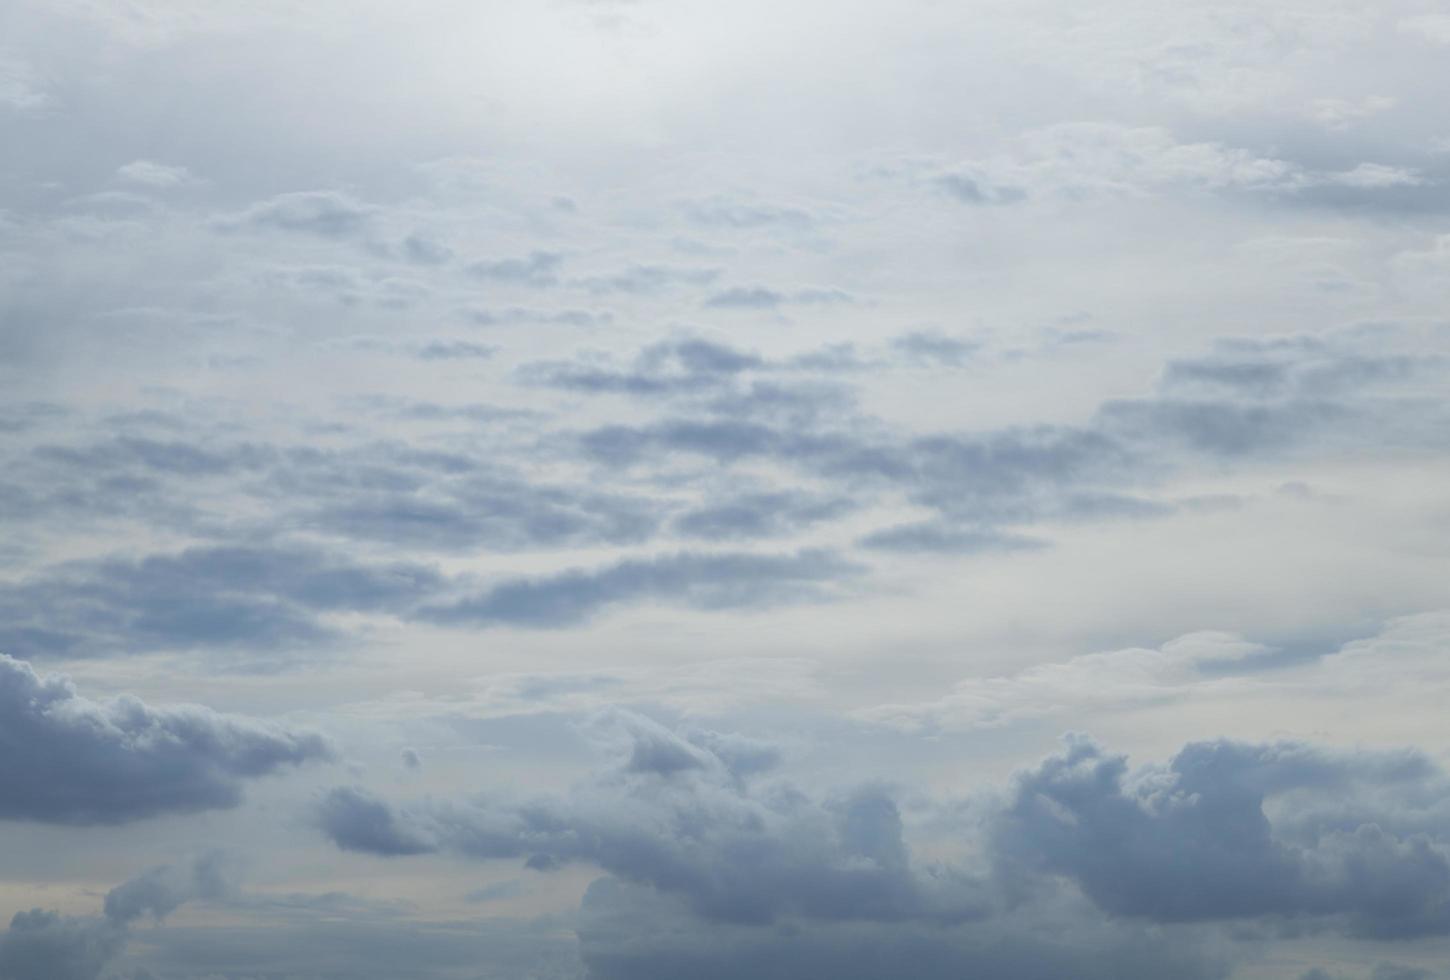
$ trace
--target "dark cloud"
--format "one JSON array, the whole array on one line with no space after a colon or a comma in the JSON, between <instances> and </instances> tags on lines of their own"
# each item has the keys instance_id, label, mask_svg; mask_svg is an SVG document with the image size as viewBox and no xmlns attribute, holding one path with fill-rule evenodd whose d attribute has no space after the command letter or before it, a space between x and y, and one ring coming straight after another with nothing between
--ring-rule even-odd
<instances>
[{"instance_id":1,"label":"dark cloud","mask_svg":"<svg viewBox=\"0 0 1450 980\"><path fill-rule=\"evenodd\" d=\"M783 602L829 598L832 586L858 573L860 568L825 551L807 550L792 554L680 553L651 558L631 559L589 570L573 570L545 577L507 579L472 597L420 609L419 617L450 625L556 628L583 623L608 607L628 602L656 601L702 609L721 609L771 605Z\"/></svg>"},{"instance_id":2,"label":"dark cloud","mask_svg":"<svg viewBox=\"0 0 1450 980\"><path fill-rule=\"evenodd\" d=\"M219 714L201 706L151 707L130 696L100 703L80 696L65 678L39 676L25 663L0 655L0 743L10 747L0 758L0 818L80 825L124 823L156 815L233 807L241 801L243 782L310 761L331 759L332 750L323 737L241 717Z\"/></svg>"},{"instance_id":3,"label":"dark cloud","mask_svg":"<svg viewBox=\"0 0 1450 980\"><path fill-rule=\"evenodd\" d=\"M997 854L1009 874L1024 868L1068 877L1105 912L1166 922L1311 917L1336 921L1351 935L1387 939L1450 933L1450 865L1438 842L1422 835L1399 836L1370 821L1352 829L1300 827L1292 839L1278 833L1265 808L1266 799L1293 793L1336 793L1365 783L1381 792L1400 784L1444 793L1443 781L1424 757L1411 754L1337 756L1294 743L1260 746L1221 742L1189 744L1163 769L1131 778L1125 758L1104 753L1089 741L1076 740L1066 752L1021 777L998 830Z\"/></svg>"}]
</instances>

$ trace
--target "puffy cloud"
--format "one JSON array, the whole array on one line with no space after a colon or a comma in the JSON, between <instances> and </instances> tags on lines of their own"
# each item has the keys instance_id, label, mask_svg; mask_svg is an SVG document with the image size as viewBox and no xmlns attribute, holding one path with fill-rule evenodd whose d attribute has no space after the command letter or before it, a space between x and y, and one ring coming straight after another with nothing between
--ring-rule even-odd
<instances>
[{"instance_id":1,"label":"puffy cloud","mask_svg":"<svg viewBox=\"0 0 1450 980\"><path fill-rule=\"evenodd\" d=\"M1424 757L1411 753L1340 755L1298 744L1248 745L1226 742L1192 743L1163 768L1130 775L1126 760L1078 738L1060 755L1021 776L997 829L995 855L1007 877L1024 870L1059 875L1072 881L1105 912L1167 922L1245 919L1265 917L1327 919L1352 935L1386 939L1450 933L1450 861L1442 849L1450 828L1439 828L1437 838L1416 834L1399 836L1370 821L1353 828L1301 825L1281 835L1265 809L1266 799L1297 793L1311 796L1367 786L1385 795L1381 813L1393 820L1396 788L1445 795L1445 780Z\"/></svg>"},{"instance_id":2,"label":"puffy cloud","mask_svg":"<svg viewBox=\"0 0 1450 980\"><path fill-rule=\"evenodd\" d=\"M595 722L596 739L615 761L612 769L562 800L541 799L520 804L450 803L399 809L356 787L329 791L318 808L318 826L340 847L387 856L450 851L481 859L524 858L532 869L549 870L570 862L589 862L622 877L680 897L700 916L725 922L768 923L788 914L830 920L902 920L960 921L982 915L982 893L969 877L940 869L930 872L912 865L897 805L881 789L869 786L829 801L813 801L789 786L751 787L750 778L775 765L773 748L735 736L707 732L682 735L637 715L616 710Z\"/></svg>"},{"instance_id":3,"label":"puffy cloud","mask_svg":"<svg viewBox=\"0 0 1450 980\"><path fill-rule=\"evenodd\" d=\"M231 807L240 803L243 782L295 765L332 757L330 745L318 734L295 731L246 718L219 714L201 706L154 708L130 696L100 703L81 696L65 678L38 676L28 664L0 655L0 742L11 747L0 756L0 818L64 824L119 824L161 814Z\"/></svg>"}]
</instances>

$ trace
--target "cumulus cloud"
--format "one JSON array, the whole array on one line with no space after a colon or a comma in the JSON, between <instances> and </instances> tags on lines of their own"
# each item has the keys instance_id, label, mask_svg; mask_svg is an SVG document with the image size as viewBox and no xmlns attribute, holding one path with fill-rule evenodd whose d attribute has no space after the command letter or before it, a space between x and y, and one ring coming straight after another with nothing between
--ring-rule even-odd
<instances>
[{"instance_id":1,"label":"cumulus cloud","mask_svg":"<svg viewBox=\"0 0 1450 980\"><path fill-rule=\"evenodd\" d=\"M242 717L219 714L201 706L152 707L132 697L97 702L81 696L64 677L39 677L27 663L0 655L0 741L13 747L0 758L0 782L7 790L0 798L0 818L76 825L125 823L157 815L233 807L241 801L243 782L307 762L331 758L333 749L319 734L297 731Z\"/></svg>"},{"instance_id":2,"label":"cumulus cloud","mask_svg":"<svg viewBox=\"0 0 1450 980\"><path fill-rule=\"evenodd\" d=\"M1351 935L1388 939L1450 933L1450 861L1444 850L1447 827L1438 836L1398 835L1371 821L1352 828L1299 826L1292 837L1281 836L1264 808L1267 799L1296 792L1312 795L1368 786L1384 793L1384 817L1393 819L1396 788L1445 795L1446 781L1427 759L1415 753L1334 754L1299 744L1245 745L1225 741L1188 744L1165 768L1147 770L1131 777L1125 757L1108 754L1089 741L1076 739L1065 752L1020 777L997 830L996 855L1008 876L1022 869L1060 875L1074 882L1104 912L1169 922L1275 917L1328 919Z\"/></svg>"},{"instance_id":3,"label":"cumulus cloud","mask_svg":"<svg viewBox=\"0 0 1450 980\"><path fill-rule=\"evenodd\" d=\"M387 856L449 851L480 859L521 858L538 871L582 861L682 898L699 915L727 922L766 923L788 913L824 919L891 921L914 917L956 922L979 915L981 898L970 878L947 873L929 875L912 868L896 803L880 788L865 787L833 800L816 802L787 787L751 789L750 778L775 765L775 749L752 740L713 733L676 733L638 715L616 711L595 722L596 739L615 761L610 771L561 800L541 799L520 804L450 803L398 808L357 787L338 787L323 797L317 824L339 847Z\"/></svg>"},{"instance_id":4,"label":"cumulus cloud","mask_svg":"<svg viewBox=\"0 0 1450 980\"><path fill-rule=\"evenodd\" d=\"M697 919L743 926L792 921L957 924L1045 914L1038 882L1067 882L1104 915L1164 924L1236 921L1307 922L1351 936L1389 940L1450 933L1450 824L1426 832L1397 829L1409 813L1450 797L1450 783L1426 757L1414 752L1337 752L1299 743L1191 742L1166 765L1130 770L1127 761L1078 736L1060 753L1018 776L1008 797L989 806L988 834L973 862L982 872L914 859L900 811L890 793L873 786L814 802L788 783L757 781L778 759L769 746L711 733L678 733L637 715L615 711L594 722L594 737L615 764L566 796L518 803L490 800L395 806L359 788L335 788L318 807L318 825L340 847L387 856L450 852L481 859L520 859L539 872L582 861L659 895L675 895ZM1348 822L1315 804L1349 794L1368 801L1379 815Z\"/></svg>"}]
</instances>

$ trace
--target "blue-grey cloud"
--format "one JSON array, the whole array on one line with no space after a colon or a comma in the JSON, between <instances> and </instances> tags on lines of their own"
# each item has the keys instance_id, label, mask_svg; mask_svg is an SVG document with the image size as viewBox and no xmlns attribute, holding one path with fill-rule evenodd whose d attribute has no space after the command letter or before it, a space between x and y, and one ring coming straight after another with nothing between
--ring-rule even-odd
<instances>
[{"instance_id":1,"label":"blue-grey cloud","mask_svg":"<svg viewBox=\"0 0 1450 980\"><path fill-rule=\"evenodd\" d=\"M615 878L600 878L590 885L583 899L578 935L588 980L662 980L683 976L714 980L736 980L741 977L782 980L804 977L828 977L843 980L890 980L904 976L926 980L960 980L966 976L998 980L1162 980L1219 980L1228 975L1228 965L1187 936L1167 936L1126 924L1059 921L1025 914L945 927L922 923L826 922L798 919L768 927L703 919L656 892Z\"/></svg>"},{"instance_id":2,"label":"blue-grey cloud","mask_svg":"<svg viewBox=\"0 0 1450 980\"><path fill-rule=\"evenodd\" d=\"M1126 761L1082 740L1021 778L998 831L997 852L1008 873L1024 868L1069 877L1105 912L1168 922L1243 919L1260 917L1315 918L1336 923L1351 935L1388 939L1450 933L1450 861L1442 849L1450 827L1440 829L1438 839L1421 834L1399 835L1372 821L1352 827L1297 827L1292 837L1279 833L1265 810L1266 799L1292 793L1341 793L1359 784L1384 791L1400 786L1444 796L1446 782L1424 757L1411 753L1339 756L1296 744L1254 746L1225 742L1188 744L1163 771L1130 782ZM1383 799L1382 821L1394 820L1393 796Z\"/></svg>"},{"instance_id":3,"label":"blue-grey cloud","mask_svg":"<svg viewBox=\"0 0 1450 980\"><path fill-rule=\"evenodd\" d=\"M478 261L469 265L466 270L471 275L480 279L509 284L518 284L538 287L553 285L559 281L559 273L563 264L563 256L557 252L535 251L524 257Z\"/></svg>"},{"instance_id":4,"label":"blue-grey cloud","mask_svg":"<svg viewBox=\"0 0 1450 980\"><path fill-rule=\"evenodd\" d=\"M318 825L339 847L387 856L449 851L480 859L523 858L535 870L549 870L569 862L590 862L618 876L682 897L698 915L725 922L768 923L786 914L831 920L894 921L916 917L945 922L962 921L982 914L980 893L971 878L942 871L930 876L912 867L896 803L879 788L866 787L831 801L813 802L794 790L751 791L749 777L774 764L769 747L717 735L682 736L639 716L616 712L603 721L601 740L616 756L616 769L563 800L537 800L518 805L444 803L401 810L357 788L338 788L327 795L318 810Z\"/></svg>"},{"instance_id":5,"label":"blue-grey cloud","mask_svg":"<svg viewBox=\"0 0 1450 980\"><path fill-rule=\"evenodd\" d=\"M10 921L9 929L0 937L0 977L4 980L96 980L109 963L125 945L126 933L106 920L63 917L58 913L37 908L16 913Z\"/></svg>"},{"instance_id":6,"label":"blue-grey cloud","mask_svg":"<svg viewBox=\"0 0 1450 980\"><path fill-rule=\"evenodd\" d=\"M305 191L284 193L255 205L240 214L219 220L218 227L228 230L243 228L266 229L308 233L329 238L341 238L355 235L363 231L376 213L377 209L343 192L330 191Z\"/></svg>"},{"instance_id":7,"label":"blue-grey cloud","mask_svg":"<svg viewBox=\"0 0 1450 980\"><path fill-rule=\"evenodd\" d=\"M573 570L543 577L507 579L476 595L451 602L425 606L418 611L419 617L443 624L480 627L497 626L552 628L581 624L608 607L628 602L656 601L702 609L744 608L829 598L833 586L860 573L859 567L826 551L808 550L790 554L711 553L677 553L654 558L629 559L598 568Z\"/></svg>"},{"instance_id":8,"label":"blue-grey cloud","mask_svg":"<svg viewBox=\"0 0 1450 980\"><path fill-rule=\"evenodd\" d=\"M101 702L83 698L65 678L38 676L27 663L0 655L0 742L11 747L0 758L0 818L72 825L120 824L158 815L234 807L241 801L243 782L304 763L332 758L333 749L320 735L215 712L200 706L153 707L131 697Z\"/></svg>"},{"instance_id":9,"label":"blue-grey cloud","mask_svg":"<svg viewBox=\"0 0 1450 980\"><path fill-rule=\"evenodd\" d=\"M445 579L428 566L403 563L368 565L352 563L318 549L295 546L210 546L132 560L117 558L67 564L0 590L0 607L5 625L0 630L0 646L26 656L54 654L80 655L201 647L273 648L318 643L335 635L321 618L326 612L401 612L438 591Z\"/></svg>"}]
</instances>

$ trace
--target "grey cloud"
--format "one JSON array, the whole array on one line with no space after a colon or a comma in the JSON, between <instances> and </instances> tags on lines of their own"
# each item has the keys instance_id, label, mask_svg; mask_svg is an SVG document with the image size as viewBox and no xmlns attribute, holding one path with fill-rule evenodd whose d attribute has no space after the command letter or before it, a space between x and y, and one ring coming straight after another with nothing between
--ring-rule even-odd
<instances>
[{"instance_id":1,"label":"grey cloud","mask_svg":"<svg viewBox=\"0 0 1450 980\"><path fill-rule=\"evenodd\" d=\"M685 205L684 212L688 219L703 226L741 230L751 230L765 228L786 228L794 230L808 229L816 222L811 212L798 207L739 202L724 198L713 198L708 200L691 202Z\"/></svg>"},{"instance_id":2,"label":"grey cloud","mask_svg":"<svg viewBox=\"0 0 1450 980\"><path fill-rule=\"evenodd\" d=\"M979 343L937 332L917 331L900 336L892 341L891 346L893 350L911 360L920 363L947 366L962 366L981 348Z\"/></svg>"},{"instance_id":3,"label":"grey cloud","mask_svg":"<svg viewBox=\"0 0 1450 980\"><path fill-rule=\"evenodd\" d=\"M477 278L491 281L540 287L553 285L559 281L559 272L563 263L563 256L557 252L535 251L525 257L508 259L479 261L469 265L465 271Z\"/></svg>"},{"instance_id":4,"label":"grey cloud","mask_svg":"<svg viewBox=\"0 0 1450 980\"><path fill-rule=\"evenodd\" d=\"M40 909L15 913L7 932L0 936L0 980L96 980L109 963L125 945L126 933L105 920L62 917L57 913Z\"/></svg>"},{"instance_id":5,"label":"grey cloud","mask_svg":"<svg viewBox=\"0 0 1450 980\"><path fill-rule=\"evenodd\" d=\"M1299 827L1292 837L1281 836L1265 810L1266 798L1340 791L1365 784L1382 793L1399 785L1444 793L1438 774L1425 758L1411 754L1337 756L1294 743L1258 746L1221 742L1189 744L1165 768L1130 778L1125 760L1078 739L1066 752L1021 777L998 830L997 852L1009 874L1024 867L1071 878L1105 912L1164 921L1197 921L1263 917L1310 917L1337 921L1351 935L1388 939L1450 933L1450 865L1438 842L1422 835L1398 836L1369 822L1349 830Z\"/></svg>"},{"instance_id":6,"label":"grey cloud","mask_svg":"<svg viewBox=\"0 0 1450 980\"><path fill-rule=\"evenodd\" d=\"M710 501L677 515L670 527L678 535L711 540L724 540L778 536L796 532L825 521L833 520L854 509L854 504L846 499L780 491L743 494L720 500Z\"/></svg>"},{"instance_id":7,"label":"grey cloud","mask_svg":"<svg viewBox=\"0 0 1450 980\"><path fill-rule=\"evenodd\" d=\"M684 338L650 345L639 352L629 368L618 368L608 361L593 364L582 360L534 362L521 368L521 376L531 383L567 390L595 393L620 393L638 395L677 393L696 394L708 387L725 383L743 371L765 367L765 362L757 355L699 338Z\"/></svg>"},{"instance_id":8,"label":"grey cloud","mask_svg":"<svg viewBox=\"0 0 1450 980\"><path fill-rule=\"evenodd\" d=\"M234 807L242 800L242 782L307 762L330 759L333 751L323 737L192 706L154 708L130 696L100 703L80 696L64 677L40 677L26 664L0 654L0 742L13 747L0 758L0 818L78 825L126 823L155 815Z\"/></svg>"},{"instance_id":9,"label":"grey cloud","mask_svg":"<svg viewBox=\"0 0 1450 980\"><path fill-rule=\"evenodd\" d=\"M932 182L937 190L964 204L973 205L1002 205L1018 203L1028 198L1026 191L1019 187L995 184L980 176L966 173L948 173L935 177Z\"/></svg>"},{"instance_id":10,"label":"grey cloud","mask_svg":"<svg viewBox=\"0 0 1450 980\"><path fill-rule=\"evenodd\" d=\"M639 716L615 711L604 724L606 743L615 747L616 768L562 800L539 800L521 804L434 804L410 811L397 809L359 790L335 789L319 808L319 826L341 847L384 855L450 851L481 859L527 858L530 867L546 871L566 862L587 861L618 875L682 897L698 915L723 922L768 923L788 913L828 920L894 921L915 916L954 923L981 915L980 896L971 880L951 874L923 875L913 868L902 837L902 822L894 801L870 786L837 800L815 803L793 789L778 787L752 792L747 776L774 762L761 746L709 734L690 740Z\"/></svg>"},{"instance_id":11,"label":"grey cloud","mask_svg":"<svg viewBox=\"0 0 1450 980\"><path fill-rule=\"evenodd\" d=\"M438 589L444 580L435 570L415 564L358 565L309 548L213 546L131 560L117 558L67 564L0 590L0 608L8 623L0 633L0 645L19 653L80 655L194 647L273 648L321 642L333 635L318 617L329 611L401 612Z\"/></svg>"},{"instance_id":12,"label":"grey cloud","mask_svg":"<svg viewBox=\"0 0 1450 980\"><path fill-rule=\"evenodd\" d=\"M706 298L703 305L708 308L725 309L748 309L763 310L774 309L786 304L853 303L853 297L847 292L837 289L805 289L787 293L761 286L738 286L728 288L715 293Z\"/></svg>"},{"instance_id":13,"label":"grey cloud","mask_svg":"<svg viewBox=\"0 0 1450 980\"><path fill-rule=\"evenodd\" d=\"M917 923L829 922L793 920L769 928L701 919L662 895L613 877L596 880L585 893L578 932L580 948L589 980L666 980L686 976L707 980L830 978L834 980L894 980L906 975L918 980L957 980L980 977L995 980L1151 980L1218 980L1228 974L1226 965L1200 949L1190 937L1160 935L1128 925L1045 921L1024 915L945 927Z\"/></svg>"},{"instance_id":14,"label":"grey cloud","mask_svg":"<svg viewBox=\"0 0 1450 980\"><path fill-rule=\"evenodd\" d=\"M491 326L522 323L588 328L607 326L614 320L611 312L585 309L546 310L523 307L509 307L501 309L471 308L460 311L460 317L478 326Z\"/></svg>"},{"instance_id":15,"label":"grey cloud","mask_svg":"<svg viewBox=\"0 0 1450 980\"><path fill-rule=\"evenodd\" d=\"M378 210L340 191L304 191L280 194L237 215L220 220L216 225L226 231L246 227L308 233L330 238L350 237L364 231Z\"/></svg>"},{"instance_id":16,"label":"grey cloud","mask_svg":"<svg viewBox=\"0 0 1450 980\"><path fill-rule=\"evenodd\" d=\"M646 497L594 491L568 485L559 486L528 479L520 474L465 471L459 474L434 476L420 485L320 492L328 496L305 509L308 525L350 538L448 550L485 545L502 551L596 543L625 544L647 541L659 523L660 504Z\"/></svg>"},{"instance_id":17,"label":"grey cloud","mask_svg":"<svg viewBox=\"0 0 1450 980\"><path fill-rule=\"evenodd\" d=\"M607 275L591 277L581 280L580 285L594 293L648 294L679 286L706 285L718 278L720 270L711 268L685 267L643 264L631 266L619 272Z\"/></svg>"},{"instance_id":18,"label":"grey cloud","mask_svg":"<svg viewBox=\"0 0 1450 980\"><path fill-rule=\"evenodd\" d=\"M319 805L317 815L319 827L341 848L386 856L411 855L432 852L438 845L411 826L413 819L406 813L395 813L390 807L358 788L339 787L328 792Z\"/></svg>"},{"instance_id":19,"label":"grey cloud","mask_svg":"<svg viewBox=\"0 0 1450 980\"><path fill-rule=\"evenodd\" d=\"M152 868L114 888L104 897L103 910L106 919L116 926L125 927L140 919L147 917L160 921L189 901L201 899L219 899L233 894L236 886L228 859L221 852L212 852L198 858L187 866L165 865Z\"/></svg>"},{"instance_id":20,"label":"grey cloud","mask_svg":"<svg viewBox=\"0 0 1450 980\"><path fill-rule=\"evenodd\" d=\"M416 352L417 356L424 360L484 359L492 357L498 350L497 346L458 340L436 340L420 346Z\"/></svg>"},{"instance_id":21,"label":"grey cloud","mask_svg":"<svg viewBox=\"0 0 1450 980\"><path fill-rule=\"evenodd\" d=\"M453 251L447 245L416 233L405 238L400 245L401 254L408 261L416 264L432 266L443 265L452 259Z\"/></svg>"},{"instance_id":22,"label":"grey cloud","mask_svg":"<svg viewBox=\"0 0 1450 980\"><path fill-rule=\"evenodd\" d=\"M447 604L436 604L419 609L418 616L443 624L551 628L580 624L607 608L624 602L659 601L701 609L719 609L764 606L789 601L821 600L831 596L831 586L858 573L860 568L825 551L807 550L792 554L680 553L645 559L630 559L592 570L572 570L546 577L507 579L479 594Z\"/></svg>"},{"instance_id":23,"label":"grey cloud","mask_svg":"<svg viewBox=\"0 0 1450 980\"><path fill-rule=\"evenodd\" d=\"M915 553L961 554L1030 550L1045 547L1045 542L1031 537L984 528L963 527L943 522L917 522L897 525L872 532L861 539L860 544L865 547L883 551Z\"/></svg>"}]
</instances>

